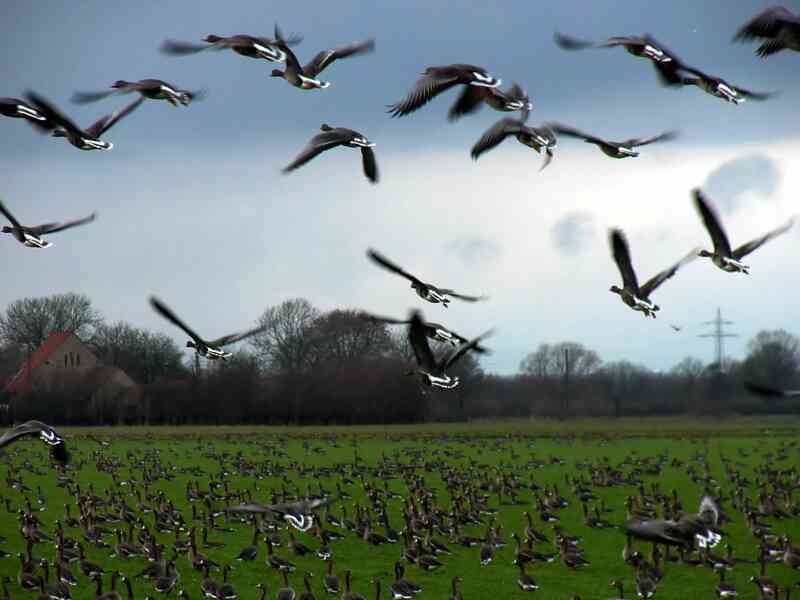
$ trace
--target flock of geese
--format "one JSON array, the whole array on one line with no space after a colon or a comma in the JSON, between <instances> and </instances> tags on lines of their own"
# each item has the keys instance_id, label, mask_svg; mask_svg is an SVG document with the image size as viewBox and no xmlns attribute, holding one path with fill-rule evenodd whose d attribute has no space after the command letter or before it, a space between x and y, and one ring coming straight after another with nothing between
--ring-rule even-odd
<instances>
[{"instance_id":1,"label":"flock of geese","mask_svg":"<svg viewBox=\"0 0 800 600\"><path fill-rule=\"evenodd\" d=\"M461 600L460 582L492 581L496 592L508 594L508 585L546 597L578 600L579 576L560 579L559 588L550 583L554 562L567 572L587 569L596 582L592 597L602 597L606 582L617 590L614 600L624 600L626 586L642 598L652 598L663 585L673 597L737 597L736 579L763 600L790 600L791 588L785 568L800 570L800 550L788 536L800 513L795 497L799 484L796 440L717 446L713 459L707 441L690 440L693 454L685 455L686 440L675 439L652 455L621 439L566 438L546 441L519 434L494 437L402 436L372 439L334 434L295 441L280 435L177 438L133 444L76 435L71 456L56 429L32 420L0 436L6 470L2 501L6 518L19 519L17 586L41 600L122 600L117 584L125 585L128 600L135 600L133 587L182 598L233 600L239 597L315 600L317 593L343 600L364 600L359 588L373 575L374 599L411 600L434 578L445 578L452 588L448 600ZM13 443L37 435L52 452L58 479L51 492L42 492L42 453ZM9 541L0 537L0 599L12 600L8 565L14 557L2 548ZM683 487L687 478L703 491L698 505L685 506L673 485ZM592 560L617 555L605 582ZM371 460L360 457L377 443L383 450ZM251 542L232 549L229 534ZM243 582L262 582L254 593L243 590ZM380 578L393 571L395 578L382 589ZM683 574L708 572L689 584ZM339 449L352 444L352 460ZM324 571L317 584L311 569ZM63 505L63 518L51 507ZM743 553L734 554L733 539ZM291 585L302 580L302 592ZM100 472L112 485L101 484ZM562 449L570 459L554 454Z\"/></svg>"}]
</instances>

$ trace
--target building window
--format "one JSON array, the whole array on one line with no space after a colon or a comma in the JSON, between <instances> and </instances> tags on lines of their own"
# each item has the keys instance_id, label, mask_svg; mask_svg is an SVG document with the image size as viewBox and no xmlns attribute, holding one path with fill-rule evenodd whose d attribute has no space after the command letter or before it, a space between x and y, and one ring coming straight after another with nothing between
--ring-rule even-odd
<instances>
[{"instance_id":1,"label":"building window","mask_svg":"<svg viewBox=\"0 0 800 600\"><path fill-rule=\"evenodd\" d=\"M80 366L80 355L76 353L76 366Z\"/></svg>"},{"instance_id":2,"label":"building window","mask_svg":"<svg viewBox=\"0 0 800 600\"><path fill-rule=\"evenodd\" d=\"M65 369L68 365L68 355L65 354L64 357L64 363Z\"/></svg>"}]
</instances>

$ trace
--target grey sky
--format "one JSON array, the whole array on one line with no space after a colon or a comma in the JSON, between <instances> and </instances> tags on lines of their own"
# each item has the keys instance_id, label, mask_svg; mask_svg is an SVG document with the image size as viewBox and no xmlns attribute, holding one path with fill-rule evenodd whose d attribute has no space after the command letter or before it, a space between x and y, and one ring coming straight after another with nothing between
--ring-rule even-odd
<instances>
[{"instance_id":1,"label":"grey sky","mask_svg":"<svg viewBox=\"0 0 800 600\"><path fill-rule=\"evenodd\" d=\"M746 339L760 328L793 327L798 292L794 231L754 254L750 279L727 275L698 260L658 291L656 301L664 307L658 321L646 322L606 290L619 277L608 255L605 233L609 226L622 226L630 236L635 265L646 278L705 240L687 192L728 162L757 155L773 166L774 192L744 194L728 229L734 239L748 239L782 222L797 209L800 139L798 53L784 52L764 61L753 55L754 45L730 44L735 29L768 2L512 2L479 6L471 2L212 2L126 3L98 2L0 2L0 20L9 26L0 40L2 96L19 96L29 87L47 96L83 126L129 100L120 96L82 107L68 102L73 91L103 89L117 79L161 78L188 89L206 88L208 98L185 109L149 101L105 136L116 145L111 152L80 152L63 141L41 137L18 120L0 119L0 156L6 177L0 194L24 224L74 218L98 209L99 221L85 228L52 236L55 247L39 253L2 238L0 307L17 298L72 290L87 293L106 317L179 335L150 310L145 297L156 292L202 333L222 334L249 326L266 307L300 295L324 310L344 305L400 316L419 303L405 282L373 267L363 253L371 245L425 279L492 299L479 305L451 304L447 323L467 336L497 325L493 355L483 363L491 369L510 373L539 342L580 341L610 360L622 358L666 369L687 354L708 358L708 343L693 337L719 304L743 337L728 346L741 355ZM527 89L535 106L530 123L557 119L613 140L680 129L679 141L644 148L640 158L614 161L578 141L560 139L554 163L539 174L540 156L511 139L473 164L468 148L501 115L487 108L452 125L444 117L457 92L449 92L407 118L389 119L384 106L404 97L426 65L471 62ZM199 40L208 33L270 35L276 19L286 31L303 33L305 41L295 49L302 61L331 46L376 36L376 53L335 64L326 73L330 89L304 93L268 76L273 65L224 52L176 58L157 52L163 39ZM658 85L651 65L618 49L563 52L551 42L553 30L593 39L650 32L689 63L744 87L782 93L768 102L731 106L694 88L667 91ZM363 178L357 153L337 148L287 177L279 173L324 122L355 128L374 140L383 181L372 187ZM593 220L595 233L573 257L553 249L552 228L574 213ZM740 184L758 193L759 168L746 172ZM441 318L441 307L424 305L427 316ZM685 325L681 335L670 332L667 322Z\"/></svg>"}]
</instances>

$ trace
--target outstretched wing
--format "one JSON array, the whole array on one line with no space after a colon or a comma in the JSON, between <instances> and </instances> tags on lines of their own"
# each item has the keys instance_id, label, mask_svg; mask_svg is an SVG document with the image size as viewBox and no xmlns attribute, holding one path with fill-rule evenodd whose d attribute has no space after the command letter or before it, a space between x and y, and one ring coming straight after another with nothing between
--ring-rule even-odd
<instances>
[{"instance_id":1,"label":"outstretched wing","mask_svg":"<svg viewBox=\"0 0 800 600\"><path fill-rule=\"evenodd\" d=\"M399 102L389 106L388 112L394 117L404 116L413 112L420 108L436 96L460 82L458 76L442 77L438 77L434 75L427 75L418 80L415 86L404 99Z\"/></svg>"},{"instance_id":2,"label":"outstretched wing","mask_svg":"<svg viewBox=\"0 0 800 600\"><path fill-rule=\"evenodd\" d=\"M0 202L0 211L9 221L15 229L19 230L23 229L23 227L8 210L2 202Z\"/></svg>"},{"instance_id":3,"label":"outstretched wing","mask_svg":"<svg viewBox=\"0 0 800 600\"><path fill-rule=\"evenodd\" d=\"M766 100L777 95L779 92L755 92L751 90L737 86L732 86L735 91L741 95L749 99L760 101Z\"/></svg>"},{"instance_id":4,"label":"outstretched wing","mask_svg":"<svg viewBox=\"0 0 800 600\"><path fill-rule=\"evenodd\" d=\"M373 249L369 249L367 253L368 257L375 262L386 269L411 281L418 284L422 284L422 282L417 278L404 270Z\"/></svg>"},{"instance_id":5,"label":"outstretched wing","mask_svg":"<svg viewBox=\"0 0 800 600\"><path fill-rule=\"evenodd\" d=\"M37 236L51 233L59 232L74 227L90 223L96 219L96 213L92 213L88 217L62 223L49 223L30 228L29 229L30 232Z\"/></svg>"},{"instance_id":6,"label":"outstretched wing","mask_svg":"<svg viewBox=\"0 0 800 600\"><path fill-rule=\"evenodd\" d=\"M128 93L134 91L132 88L130 89L114 89L95 92L76 92L72 95L71 100L73 103L80 104L85 104L95 102L108 97L114 94L123 93Z\"/></svg>"},{"instance_id":7,"label":"outstretched wing","mask_svg":"<svg viewBox=\"0 0 800 600\"><path fill-rule=\"evenodd\" d=\"M454 104L450 108L448 112L448 120L452 121L456 121L462 116L475 112L479 109L487 92L488 88L466 85Z\"/></svg>"},{"instance_id":8,"label":"outstretched wing","mask_svg":"<svg viewBox=\"0 0 800 600\"><path fill-rule=\"evenodd\" d=\"M363 41L357 42L331 49L321 51L310 61L303 67L303 71L310 77L315 77L332 63L336 60L374 51L375 47L375 39L371 39Z\"/></svg>"},{"instance_id":9,"label":"outstretched wing","mask_svg":"<svg viewBox=\"0 0 800 600\"><path fill-rule=\"evenodd\" d=\"M377 165L374 150L370 147L361 147L362 165L365 176L373 183L377 183L379 178Z\"/></svg>"},{"instance_id":10,"label":"outstretched wing","mask_svg":"<svg viewBox=\"0 0 800 600\"><path fill-rule=\"evenodd\" d=\"M611 233L610 239L613 257L617 265L623 280L624 287L629 290L638 295L639 290L638 281L634 269L633 269L627 240L623 231L619 229L613 229Z\"/></svg>"},{"instance_id":11,"label":"outstretched wing","mask_svg":"<svg viewBox=\"0 0 800 600\"><path fill-rule=\"evenodd\" d=\"M751 253L768 241L788 231L794 225L794 217L788 221L788 222L781 226L756 239L744 244L733 251L732 254L735 259L739 260Z\"/></svg>"},{"instance_id":12,"label":"outstretched wing","mask_svg":"<svg viewBox=\"0 0 800 600\"><path fill-rule=\"evenodd\" d=\"M162 44L160 48L161 52L166 54L178 56L193 54L208 50L221 50L230 47L230 43L225 40L221 40L214 43L205 43L203 44L166 39Z\"/></svg>"},{"instance_id":13,"label":"outstretched wing","mask_svg":"<svg viewBox=\"0 0 800 600\"><path fill-rule=\"evenodd\" d=\"M196 342L200 344L207 345L205 341L183 322L172 310L156 297L151 296L150 301L151 306L160 314L165 318L181 329Z\"/></svg>"},{"instance_id":14,"label":"outstretched wing","mask_svg":"<svg viewBox=\"0 0 800 600\"><path fill-rule=\"evenodd\" d=\"M732 41L744 42L759 38L774 38L778 36L783 28L787 26L800 27L800 18L782 6L772 6L763 11L739 28Z\"/></svg>"},{"instance_id":15,"label":"outstretched wing","mask_svg":"<svg viewBox=\"0 0 800 600\"><path fill-rule=\"evenodd\" d=\"M550 123L546 125L558 134L570 137L582 139L590 143L603 144L608 143L604 140L572 127L558 123Z\"/></svg>"},{"instance_id":16,"label":"outstretched wing","mask_svg":"<svg viewBox=\"0 0 800 600\"><path fill-rule=\"evenodd\" d=\"M698 249L692 249L685 257L669 268L661 272L649 280L639 288L639 296L643 299L647 299L651 293L661 285L665 281L673 276L681 267L697 258Z\"/></svg>"},{"instance_id":17,"label":"outstretched wing","mask_svg":"<svg viewBox=\"0 0 800 600\"><path fill-rule=\"evenodd\" d=\"M448 356L443 366L443 370L447 370L451 366L457 362L465 353L476 348L482 340L492 335L493 330L490 330L464 344L460 345L450 356Z\"/></svg>"},{"instance_id":18,"label":"outstretched wing","mask_svg":"<svg viewBox=\"0 0 800 600\"><path fill-rule=\"evenodd\" d=\"M486 131L473 146L470 153L473 160L477 160L482 154L494 148L504 141L510 135L515 134L520 132L524 126L523 121L508 117L499 120Z\"/></svg>"},{"instance_id":19,"label":"outstretched wing","mask_svg":"<svg viewBox=\"0 0 800 600\"><path fill-rule=\"evenodd\" d=\"M642 146L663 141L670 141L675 139L679 136L677 131L667 131L658 135L647 138L634 138L622 143L624 144L628 144L632 146Z\"/></svg>"},{"instance_id":20,"label":"outstretched wing","mask_svg":"<svg viewBox=\"0 0 800 600\"><path fill-rule=\"evenodd\" d=\"M745 382L745 387L753 394L766 397L795 397L800 396L800 390L783 390L750 382Z\"/></svg>"},{"instance_id":21,"label":"outstretched wing","mask_svg":"<svg viewBox=\"0 0 800 600\"><path fill-rule=\"evenodd\" d=\"M554 42L561 48L565 50L579 50L595 46L594 42L589 41L562 34L559 32L554 32Z\"/></svg>"},{"instance_id":22,"label":"outstretched wing","mask_svg":"<svg viewBox=\"0 0 800 600\"><path fill-rule=\"evenodd\" d=\"M120 120L128 115L141 105L145 101L145 96L140 96L119 110L102 117L85 130L87 134L97 139Z\"/></svg>"},{"instance_id":23,"label":"outstretched wing","mask_svg":"<svg viewBox=\"0 0 800 600\"><path fill-rule=\"evenodd\" d=\"M284 174L292 171L307 163L321 153L340 145L346 140L346 135L339 131L326 131L314 136L309 143L293 161L283 169Z\"/></svg>"},{"instance_id":24,"label":"outstretched wing","mask_svg":"<svg viewBox=\"0 0 800 600\"><path fill-rule=\"evenodd\" d=\"M249 513L264 514L273 512L273 509L269 506L262 505L255 503L243 503L236 506L224 508L222 511L232 513Z\"/></svg>"},{"instance_id":25,"label":"outstretched wing","mask_svg":"<svg viewBox=\"0 0 800 600\"><path fill-rule=\"evenodd\" d=\"M436 368L436 362L428 342L425 323L419 311L415 310L411 314L408 332L408 336L410 344L414 352L418 365L424 369L428 370L432 370Z\"/></svg>"},{"instance_id":26,"label":"outstretched wing","mask_svg":"<svg viewBox=\"0 0 800 600\"><path fill-rule=\"evenodd\" d=\"M261 327L255 328L244 332L227 335L214 340L209 340L208 345L214 347L222 347L245 339L262 332L266 329L266 325Z\"/></svg>"},{"instance_id":27,"label":"outstretched wing","mask_svg":"<svg viewBox=\"0 0 800 600\"><path fill-rule=\"evenodd\" d=\"M404 320L370 314L365 312L366 313L361 313L360 317L366 320L371 321L383 323L392 325L407 324L411 322L408 318Z\"/></svg>"},{"instance_id":28,"label":"outstretched wing","mask_svg":"<svg viewBox=\"0 0 800 600\"><path fill-rule=\"evenodd\" d=\"M707 230L711 237L714 247L715 253L725 256L732 256L730 244L726 234L714 209L710 204L701 190L698 188L692 191L695 205Z\"/></svg>"},{"instance_id":29,"label":"outstretched wing","mask_svg":"<svg viewBox=\"0 0 800 600\"><path fill-rule=\"evenodd\" d=\"M32 91L28 91L25 95L26 99L45 117L46 121L37 121L33 124L41 129L50 130L57 126L62 128L67 131L78 134L83 133L81 129L71 120L62 113L52 104L43 97Z\"/></svg>"}]
</instances>

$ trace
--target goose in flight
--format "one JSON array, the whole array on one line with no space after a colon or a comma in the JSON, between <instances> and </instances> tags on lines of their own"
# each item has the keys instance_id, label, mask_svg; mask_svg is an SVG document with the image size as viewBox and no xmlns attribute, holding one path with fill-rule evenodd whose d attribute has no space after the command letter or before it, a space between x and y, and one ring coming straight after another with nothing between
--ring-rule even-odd
<instances>
[{"instance_id":1,"label":"goose in flight","mask_svg":"<svg viewBox=\"0 0 800 600\"><path fill-rule=\"evenodd\" d=\"M8 220L12 226L3 226L2 232L11 234L21 243L27 247L43 249L52 246L51 242L41 239L43 235L62 231L94 221L97 213L93 213L87 217L81 219L60 223L48 223L31 227L21 225L5 206L1 201L0 203L0 211Z\"/></svg>"},{"instance_id":2,"label":"goose in flight","mask_svg":"<svg viewBox=\"0 0 800 600\"><path fill-rule=\"evenodd\" d=\"M45 121L37 121L33 122L41 129L51 131L54 137L64 137L75 147L82 150L109 150L113 148L113 144L99 138L118 122L139 107L145 98L141 96L121 109L102 117L86 129L82 130L72 121L57 110L55 106L34 92L29 92L26 97L36 109L45 117Z\"/></svg>"},{"instance_id":3,"label":"goose in flight","mask_svg":"<svg viewBox=\"0 0 800 600\"><path fill-rule=\"evenodd\" d=\"M0 449L17 441L22 437L38 435L39 439L49 446L53 457L61 463L66 463L69 459L69 453L63 439L54 428L40 421L32 420L16 426L4 433L0 438Z\"/></svg>"},{"instance_id":4,"label":"goose in flight","mask_svg":"<svg viewBox=\"0 0 800 600\"><path fill-rule=\"evenodd\" d=\"M462 64L451 64L453 65L427 67L423 72L422 76L404 99L388 107L390 114L394 117L405 116L419 109L435 97L454 86L461 85L489 88L496 88L503 82L499 79L494 77L486 69L474 65Z\"/></svg>"},{"instance_id":5,"label":"goose in flight","mask_svg":"<svg viewBox=\"0 0 800 600\"><path fill-rule=\"evenodd\" d=\"M419 297L431 303L440 303L447 309L451 297L470 302L474 302L488 299L484 296L470 296L458 293L451 289L440 288L432 284L423 282L419 279L404 270L373 249L369 249L367 253L368 257L379 265L386 269L411 281L411 286L415 291Z\"/></svg>"},{"instance_id":6,"label":"goose in flight","mask_svg":"<svg viewBox=\"0 0 800 600\"><path fill-rule=\"evenodd\" d=\"M636 57L651 60L662 83L667 84L674 84L678 82L677 70L682 66L681 61L667 48L648 34L641 36L616 36L600 42L593 42L576 38L556 32L554 36L555 43L564 50L580 50L588 48L607 48L622 47L630 54Z\"/></svg>"},{"instance_id":7,"label":"goose in flight","mask_svg":"<svg viewBox=\"0 0 800 600\"><path fill-rule=\"evenodd\" d=\"M225 346L245 339L263 331L267 327L261 327L244 332L224 336L214 340L206 341L198 335L181 320L177 316L172 310L156 297L150 297L150 304L159 314L184 331L192 339L186 342L186 347L193 348L200 355L210 360L220 359L227 360L233 355L221 349Z\"/></svg>"},{"instance_id":8,"label":"goose in flight","mask_svg":"<svg viewBox=\"0 0 800 600\"><path fill-rule=\"evenodd\" d=\"M740 104L749 99L760 101L765 100L775 95L775 92L755 92L739 86L734 85L717 76L713 76L693 67L681 67L686 71L695 77L688 77L684 76L679 79L679 84L684 86L693 85L711 95L731 103Z\"/></svg>"},{"instance_id":9,"label":"goose in flight","mask_svg":"<svg viewBox=\"0 0 800 600\"><path fill-rule=\"evenodd\" d=\"M14 118L22 118L31 121L37 121L42 122L46 120L45 116L33 107L20 99L14 98L2 97L0 100L0 114Z\"/></svg>"},{"instance_id":10,"label":"goose in flight","mask_svg":"<svg viewBox=\"0 0 800 600\"><path fill-rule=\"evenodd\" d=\"M800 15L796 14L781 6L773 6L766 9L754 17L740 28L734 37L734 41L745 42L757 39L762 43L754 52L762 58L766 58L785 49L792 50L800 52Z\"/></svg>"},{"instance_id":11,"label":"goose in flight","mask_svg":"<svg viewBox=\"0 0 800 600\"><path fill-rule=\"evenodd\" d=\"M723 538L718 527L722 513L714 500L709 496L704 496L701 500L697 514L684 514L676 519L631 519L625 523L624 528L625 533L641 540L668 545L683 546L687 548L694 547L695 540L701 548L713 548Z\"/></svg>"},{"instance_id":12,"label":"goose in flight","mask_svg":"<svg viewBox=\"0 0 800 600\"><path fill-rule=\"evenodd\" d=\"M284 53L286 66L285 70L275 69L271 72L272 77L282 77L290 84L301 89L323 89L329 87L330 82L320 80L316 77L336 60L359 55L374 51L375 47L375 40L371 39L321 51L308 63L301 66L295 55L287 44L283 42L283 37L277 25L275 25L275 37L277 41L277 47Z\"/></svg>"},{"instance_id":13,"label":"goose in flight","mask_svg":"<svg viewBox=\"0 0 800 600\"><path fill-rule=\"evenodd\" d=\"M800 396L800 390L786 390L749 382L745 382L745 386L749 392L759 396L775 398L787 398Z\"/></svg>"},{"instance_id":14,"label":"goose in flight","mask_svg":"<svg viewBox=\"0 0 800 600\"><path fill-rule=\"evenodd\" d=\"M420 312L415 310L411 314L408 331L408 337L417 361L417 369L408 374L416 374L424 386L446 389L453 389L460 384L459 377L447 375L446 371L468 352L478 347L480 342L493 333L489 331L461 345L439 360L435 358L428 343L428 336L426 332L426 326Z\"/></svg>"},{"instance_id":15,"label":"goose in flight","mask_svg":"<svg viewBox=\"0 0 800 600\"><path fill-rule=\"evenodd\" d=\"M462 344L467 344L469 340L453 331L438 323L424 321L421 326L424 328L425 333L428 338L457 347ZM394 325L404 324L407 325L413 321L411 317L405 320L373 315L364 312L364 318L373 321ZM483 354L488 352L487 348L477 345L472 349L477 353Z\"/></svg>"},{"instance_id":16,"label":"goose in flight","mask_svg":"<svg viewBox=\"0 0 800 600\"><path fill-rule=\"evenodd\" d=\"M628 244L623 231L619 229L612 229L610 236L612 254L623 280L623 288L612 284L610 291L619 295L624 303L634 310L642 312L645 317L651 316L655 318L660 307L651 301L649 297L662 283L673 276L679 268L696 258L698 252L694 250L674 265L654 276L643 285L639 286L636 274L632 266Z\"/></svg>"},{"instance_id":17,"label":"goose in flight","mask_svg":"<svg viewBox=\"0 0 800 600\"><path fill-rule=\"evenodd\" d=\"M554 156L553 152L557 145L557 141L554 131L545 125L539 128L527 126L523 119L507 118L499 119L493 126L489 128L473 146L471 150L471 156L475 161L484 153L494 148L511 136L515 137L519 143L530 147L539 153L545 155L540 171L547 167Z\"/></svg>"},{"instance_id":18,"label":"goose in flight","mask_svg":"<svg viewBox=\"0 0 800 600\"><path fill-rule=\"evenodd\" d=\"M159 79L145 79L135 82L119 80L109 86L113 89L96 92L77 92L73 94L72 101L79 104L91 103L105 98L114 94L125 94L133 92L137 92L146 98L157 100L165 100L173 106L181 105L188 106L193 100L197 100L203 97L204 93L199 91L189 91L180 89L176 86Z\"/></svg>"},{"instance_id":19,"label":"goose in flight","mask_svg":"<svg viewBox=\"0 0 800 600\"><path fill-rule=\"evenodd\" d=\"M320 128L322 132L314 136L309 143L295 159L295 160L283 169L284 174L290 172L302 166L323 152L339 146L343 146L351 148L360 148L362 156L362 166L365 175L370 182L377 183L379 178L378 169L373 148L376 144L369 141L363 134L350 129L337 127L335 128L323 123Z\"/></svg>"},{"instance_id":20,"label":"goose in flight","mask_svg":"<svg viewBox=\"0 0 800 600\"><path fill-rule=\"evenodd\" d=\"M506 112L521 111L523 121L527 120L528 113L534 108L527 94L518 83L514 82L508 90L504 91L496 87L488 87L469 85L465 86L457 101L449 108L448 119L453 122L465 115L478 111L483 103L496 110Z\"/></svg>"},{"instance_id":21,"label":"goose in flight","mask_svg":"<svg viewBox=\"0 0 800 600\"><path fill-rule=\"evenodd\" d=\"M307 531L313 526L314 520L313 514L317 509L330 504L331 498L314 498L312 499L303 499L295 502L266 505L255 503L245 503L235 506L226 508L224 512L259 514L273 513L278 515L295 528L303 532Z\"/></svg>"},{"instance_id":22,"label":"goose in flight","mask_svg":"<svg viewBox=\"0 0 800 600\"><path fill-rule=\"evenodd\" d=\"M565 136L582 139L586 142L598 146L601 151L608 156L616 159L631 157L636 157L640 154L634 148L658 142L674 140L678 134L674 131L668 131L652 137L646 138L633 138L619 142L606 140L583 132L572 127L557 123L552 123L547 126L557 134Z\"/></svg>"},{"instance_id":23,"label":"goose in flight","mask_svg":"<svg viewBox=\"0 0 800 600\"><path fill-rule=\"evenodd\" d=\"M692 191L695 205L712 240L714 248L712 253L704 249L699 252L700 257L710 258L717 267L728 272L738 272L749 274L749 266L743 264L741 260L771 239L784 233L792 227L795 219L790 219L787 223L733 250L724 229L714 208L699 188Z\"/></svg>"},{"instance_id":24,"label":"goose in flight","mask_svg":"<svg viewBox=\"0 0 800 600\"><path fill-rule=\"evenodd\" d=\"M284 62L286 58L285 52L278 47L279 41L271 38L253 36L242 34L226 37L210 34L202 40L207 44L201 44L172 40L166 40L161 47L161 51L166 54L179 56L198 53L209 50L219 51L229 49L240 55L255 59L260 59L270 62ZM282 40L283 44L290 46L298 44L302 41L302 36L291 36L290 38Z\"/></svg>"}]
</instances>

